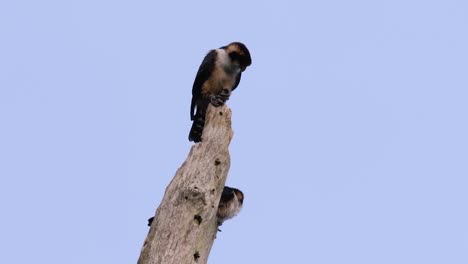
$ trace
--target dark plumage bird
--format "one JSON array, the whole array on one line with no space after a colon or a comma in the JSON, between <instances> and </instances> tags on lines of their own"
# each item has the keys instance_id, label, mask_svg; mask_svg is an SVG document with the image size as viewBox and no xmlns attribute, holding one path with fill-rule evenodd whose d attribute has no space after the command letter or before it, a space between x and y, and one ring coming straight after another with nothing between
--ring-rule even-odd
<instances>
[{"instance_id":1,"label":"dark plumage bird","mask_svg":"<svg viewBox=\"0 0 468 264\"><path fill-rule=\"evenodd\" d=\"M225 186L222 193L217 212L218 226L222 225L223 222L227 220L232 218L238 214L242 208L243 204L244 196L243 192L238 189Z\"/></svg>"},{"instance_id":2,"label":"dark plumage bird","mask_svg":"<svg viewBox=\"0 0 468 264\"><path fill-rule=\"evenodd\" d=\"M220 48L211 50L205 57L200 66L195 79L192 90L192 96L190 116L193 123L189 135L189 141L200 142L202 139L202 134L205 121L206 110L210 102L215 106L221 106L228 100L232 91L236 89L240 82L242 73L252 62L250 53L246 46L239 42L234 42Z\"/></svg>"}]
</instances>

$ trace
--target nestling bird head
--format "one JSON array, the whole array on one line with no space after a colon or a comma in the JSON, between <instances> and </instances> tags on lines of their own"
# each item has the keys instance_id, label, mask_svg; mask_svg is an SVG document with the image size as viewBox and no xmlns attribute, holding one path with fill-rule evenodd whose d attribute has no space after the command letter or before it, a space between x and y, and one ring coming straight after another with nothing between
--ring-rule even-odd
<instances>
[{"instance_id":1,"label":"nestling bird head","mask_svg":"<svg viewBox=\"0 0 468 264\"><path fill-rule=\"evenodd\" d=\"M233 42L225 46L220 48L227 50L226 51L230 58L233 63L238 64L242 72L249 66L250 66L252 62L249 50L247 48L243 43L237 42Z\"/></svg>"}]
</instances>

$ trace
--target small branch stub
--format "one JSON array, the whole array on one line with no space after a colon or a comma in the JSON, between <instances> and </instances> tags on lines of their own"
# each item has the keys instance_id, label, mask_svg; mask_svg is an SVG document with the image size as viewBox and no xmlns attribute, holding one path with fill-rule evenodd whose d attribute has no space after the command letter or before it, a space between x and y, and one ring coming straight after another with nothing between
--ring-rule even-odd
<instances>
[{"instance_id":1,"label":"small branch stub","mask_svg":"<svg viewBox=\"0 0 468 264\"><path fill-rule=\"evenodd\" d=\"M157 211L141 252L138 264L206 264L217 230L216 210L227 176L230 165L230 158L228 148L233 135L231 127L231 111L226 105L216 108L210 105L207 110L206 121L201 142L192 147L186 160L178 170L170 183L167 187L162 201Z\"/></svg>"}]
</instances>

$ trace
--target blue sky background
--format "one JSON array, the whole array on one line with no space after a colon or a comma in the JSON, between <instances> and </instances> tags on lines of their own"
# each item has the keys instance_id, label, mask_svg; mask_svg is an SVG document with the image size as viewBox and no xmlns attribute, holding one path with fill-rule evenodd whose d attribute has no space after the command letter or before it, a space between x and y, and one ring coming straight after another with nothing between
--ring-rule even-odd
<instances>
[{"instance_id":1,"label":"blue sky background","mask_svg":"<svg viewBox=\"0 0 468 264\"><path fill-rule=\"evenodd\" d=\"M235 135L230 147L232 164L227 184L242 189L246 197L244 209L238 217L224 224L211 252L210 263L370 263L452 263L468 263L468 47L468 1L239 1L222 3L217 1L25 1L0 2L0 247L0 263L135 263L148 230L146 219L153 215L167 185L191 148L187 138L190 127L189 110L192 83L201 60L208 50L235 41L243 41L249 48L254 61L228 103L232 110Z\"/></svg>"}]
</instances>

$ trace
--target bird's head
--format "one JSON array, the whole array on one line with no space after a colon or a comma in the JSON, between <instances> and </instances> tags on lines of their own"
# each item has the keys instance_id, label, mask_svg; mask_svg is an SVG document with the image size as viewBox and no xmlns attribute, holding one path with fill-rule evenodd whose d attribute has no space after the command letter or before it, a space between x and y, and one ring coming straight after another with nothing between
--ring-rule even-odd
<instances>
[{"instance_id":1,"label":"bird's head","mask_svg":"<svg viewBox=\"0 0 468 264\"><path fill-rule=\"evenodd\" d=\"M243 43L237 42L233 42L221 48L225 49L230 58L232 62L238 64L242 72L249 66L250 66L252 62L249 50L247 48Z\"/></svg>"}]
</instances>

